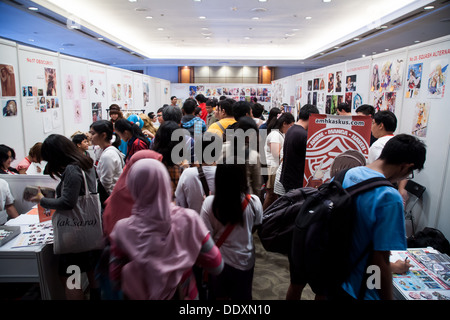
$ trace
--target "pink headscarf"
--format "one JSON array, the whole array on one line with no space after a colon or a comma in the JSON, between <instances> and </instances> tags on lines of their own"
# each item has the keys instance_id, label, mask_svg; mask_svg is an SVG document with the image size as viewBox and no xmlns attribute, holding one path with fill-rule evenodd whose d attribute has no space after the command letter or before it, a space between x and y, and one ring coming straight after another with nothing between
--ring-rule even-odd
<instances>
[{"instance_id":1,"label":"pink headscarf","mask_svg":"<svg viewBox=\"0 0 450 320\"><path fill-rule=\"evenodd\" d=\"M134 201L127 187L126 181L129 170L133 164L142 159L154 159L162 161L163 156L160 154L152 150L140 150L134 154L124 168L122 173L117 182L111 194L105 202L106 204L103 215L103 228L105 236L109 236L118 220L129 217L134 203Z\"/></svg>"},{"instance_id":2,"label":"pink headscarf","mask_svg":"<svg viewBox=\"0 0 450 320\"><path fill-rule=\"evenodd\" d=\"M161 162L151 159L144 159L136 162L128 172L127 183L129 190L135 201L130 217L118 221L111 235L111 239L128 257L130 262L122 268L122 290L131 299L142 299L159 300L172 298L184 272L193 266L199 255L202 243L209 231L198 214L193 210L175 206L172 202L172 192L169 173Z\"/></svg>"}]
</instances>

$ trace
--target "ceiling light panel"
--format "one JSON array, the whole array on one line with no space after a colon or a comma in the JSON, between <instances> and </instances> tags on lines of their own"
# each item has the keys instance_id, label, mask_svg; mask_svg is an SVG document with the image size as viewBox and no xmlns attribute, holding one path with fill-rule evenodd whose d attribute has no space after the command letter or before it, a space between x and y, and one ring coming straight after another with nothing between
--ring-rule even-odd
<instances>
[{"instance_id":1,"label":"ceiling light panel","mask_svg":"<svg viewBox=\"0 0 450 320\"><path fill-rule=\"evenodd\" d=\"M140 54L153 58L178 59L189 58L226 59L254 58L263 57L269 59L303 59L358 37L369 30L388 24L387 17L392 20L409 11L425 7L433 1L415 0L379 0L375 3L364 2L357 0L336 1L325 4L321 1L308 2L287 0L267 1L243 0L236 3L236 11L230 10L230 3L226 1L188 1L182 0L160 1L153 0L132 2L121 0L108 0L107 7L104 0L35 0L36 4L50 9L64 16L75 15L81 19L81 25L104 37ZM244 40L244 32L253 26L252 37L257 36L258 40L244 51L236 49ZM205 37L201 34L202 30L214 33L214 47L204 49L196 43ZM301 31L302 36L291 36L294 32ZM286 33L290 41L280 41ZM183 39L183 50L176 49ZM165 32L158 32L157 27L164 27ZM157 22L161 25L153 25L149 29L149 23ZM313 19L305 20L306 15ZM374 20L378 23L367 23ZM199 19L200 15L207 19Z\"/></svg>"}]
</instances>

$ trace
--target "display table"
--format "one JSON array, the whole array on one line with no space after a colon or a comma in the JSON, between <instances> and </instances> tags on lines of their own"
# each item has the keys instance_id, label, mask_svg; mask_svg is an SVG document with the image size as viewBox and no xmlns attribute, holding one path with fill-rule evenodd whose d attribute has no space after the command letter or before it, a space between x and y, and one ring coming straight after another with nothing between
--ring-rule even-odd
<instances>
[{"instance_id":1,"label":"display table","mask_svg":"<svg viewBox=\"0 0 450 320\"><path fill-rule=\"evenodd\" d=\"M405 260L405 257L409 259L411 266L410 270L405 274L393 274L394 298L398 300L450 300L450 257L430 247L426 248L411 248L405 251L393 251L390 260L392 263L400 259Z\"/></svg>"},{"instance_id":2,"label":"display table","mask_svg":"<svg viewBox=\"0 0 450 320\"><path fill-rule=\"evenodd\" d=\"M65 299L64 289L59 279L57 268L58 265L56 256L53 253L53 244L39 244L31 246L23 245L23 234L24 230L28 230L28 225L39 223L39 218L33 209L26 214L20 215L18 218L9 220L6 225L13 226L20 226L21 230L20 234L2 246L0 248L0 282L16 282L39 283L41 294L41 298L44 300Z\"/></svg>"}]
</instances>

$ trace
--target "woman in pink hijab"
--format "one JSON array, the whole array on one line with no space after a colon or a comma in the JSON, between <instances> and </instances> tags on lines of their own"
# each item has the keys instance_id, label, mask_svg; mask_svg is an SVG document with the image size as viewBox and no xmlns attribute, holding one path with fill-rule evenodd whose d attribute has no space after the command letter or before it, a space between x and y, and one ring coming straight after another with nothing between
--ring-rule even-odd
<instances>
[{"instance_id":1,"label":"woman in pink hijab","mask_svg":"<svg viewBox=\"0 0 450 320\"><path fill-rule=\"evenodd\" d=\"M109 237L109 235L112 231L117 221L130 216L134 201L128 189L126 182L129 170L138 160L145 159L154 159L160 161L162 161L163 156L159 153L152 150L142 150L135 153L124 168L111 194L105 202L105 208L103 214L103 229L105 236Z\"/></svg>"},{"instance_id":2,"label":"woman in pink hijab","mask_svg":"<svg viewBox=\"0 0 450 320\"><path fill-rule=\"evenodd\" d=\"M168 171L161 162L153 159L142 159L133 164L129 170L126 182L130 193L134 200L131 216L117 222L110 236L111 244L110 277L117 289L120 285L125 298L136 300L197 299L198 293L194 276L192 272L192 265L197 264L212 274L219 274L223 268L222 258L219 250L215 245L206 226L198 214L193 210L179 207L172 203L172 190Z\"/></svg>"}]
</instances>

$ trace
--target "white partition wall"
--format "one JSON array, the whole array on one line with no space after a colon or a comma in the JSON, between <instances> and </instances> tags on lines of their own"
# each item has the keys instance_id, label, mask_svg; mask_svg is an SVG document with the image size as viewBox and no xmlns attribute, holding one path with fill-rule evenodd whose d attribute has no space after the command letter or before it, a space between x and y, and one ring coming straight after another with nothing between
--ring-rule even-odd
<instances>
[{"instance_id":1,"label":"white partition wall","mask_svg":"<svg viewBox=\"0 0 450 320\"><path fill-rule=\"evenodd\" d=\"M49 135L54 133L59 134L64 134L62 110L61 97L61 72L58 54L42 50L35 49L19 45L18 48L18 58L20 81L22 108L23 113L24 143L25 150L27 150L37 142L42 142ZM25 96L25 89L27 92Z\"/></svg>"},{"instance_id":2,"label":"white partition wall","mask_svg":"<svg viewBox=\"0 0 450 320\"><path fill-rule=\"evenodd\" d=\"M65 133L69 137L77 131L87 132L90 125L93 121L93 119L98 120L99 111L101 116L101 109L93 111L89 99L89 81L88 64L83 60L65 56L60 56L61 76L61 86L62 90L61 94L62 100L62 107L64 121Z\"/></svg>"},{"instance_id":3,"label":"white partition wall","mask_svg":"<svg viewBox=\"0 0 450 320\"><path fill-rule=\"evenodd\" d=\"M170 95L170 81L151 77L126 70L103 65L45 50L36 49L0 39L0 68L5 73L4 80L0 84L2 115L0 119L0 144L6 144L16 151L16 161L12 163L13 167L28 154L28 150L37 142L42 142L51 134L62 134L69 138L76 131L88 132L90 124L99 119L110 119L106 111L112 103L116 103L125 111L135 109L156 112L161 103L169 103Z\"/></svg>"},{"instance_id":4,"label":"white partition wall","mask_svg":"<svg viewBox=\"0 0 450 320\"><path fill-rule=\"evenodd\" d=\"M425 227L432 227L440 230L450 239L450 178L450 127L447 122L450 115L450 95L445 88L449 85L450 35L438 39L388 52L310 71L273 81L274 96L272 106L276 106L286 97L293 94L302 106L306 103L315 103L321 112L323 112L319 97L321 92L320 80L325 74L326 80L326 90L325 113L332 113L339 100L351 102L353 114L357 106L364 104L373 105L377 110L390 110L395 113L398 123L396 134L403 133L415 135L424 141L427 147L427 158L424 169L415 176L414 181L427 187L423 200L416 205L413 212L415 219L416 230L421 230ZM342 71L342 91L336 91L336 75ZM319 79L319 89L314 88L315 79ZM302 78L302 94L299 93L300 84ZM295 88L290 92L285 92L288 87ZM332 91L331 86L331 77L333 80ZM315 100L313 94L317 93Z\"/></svg>"},{"instance_id":5,"label":"white partition wall","mask_svg":"<svg viewBox=\"0 0 450 320\"><path fill-rule=\"evenodd\" d=\"M1 138L1 143L7 145L15 150L16 156L16 161L20 161L28 152L24 145L24 133L22 120L23 116L22 103L21 97L23 92L19 89L19 71L17 57L17 51L16 44L12 42L0 40L0 70L7 75L7 81L1 81L1 93L0 104L2 111L2 115L0 118L0 125L2 133ZM28 87L25 92L26 96L28 93Z\"/></svg>"}]
</instances>

